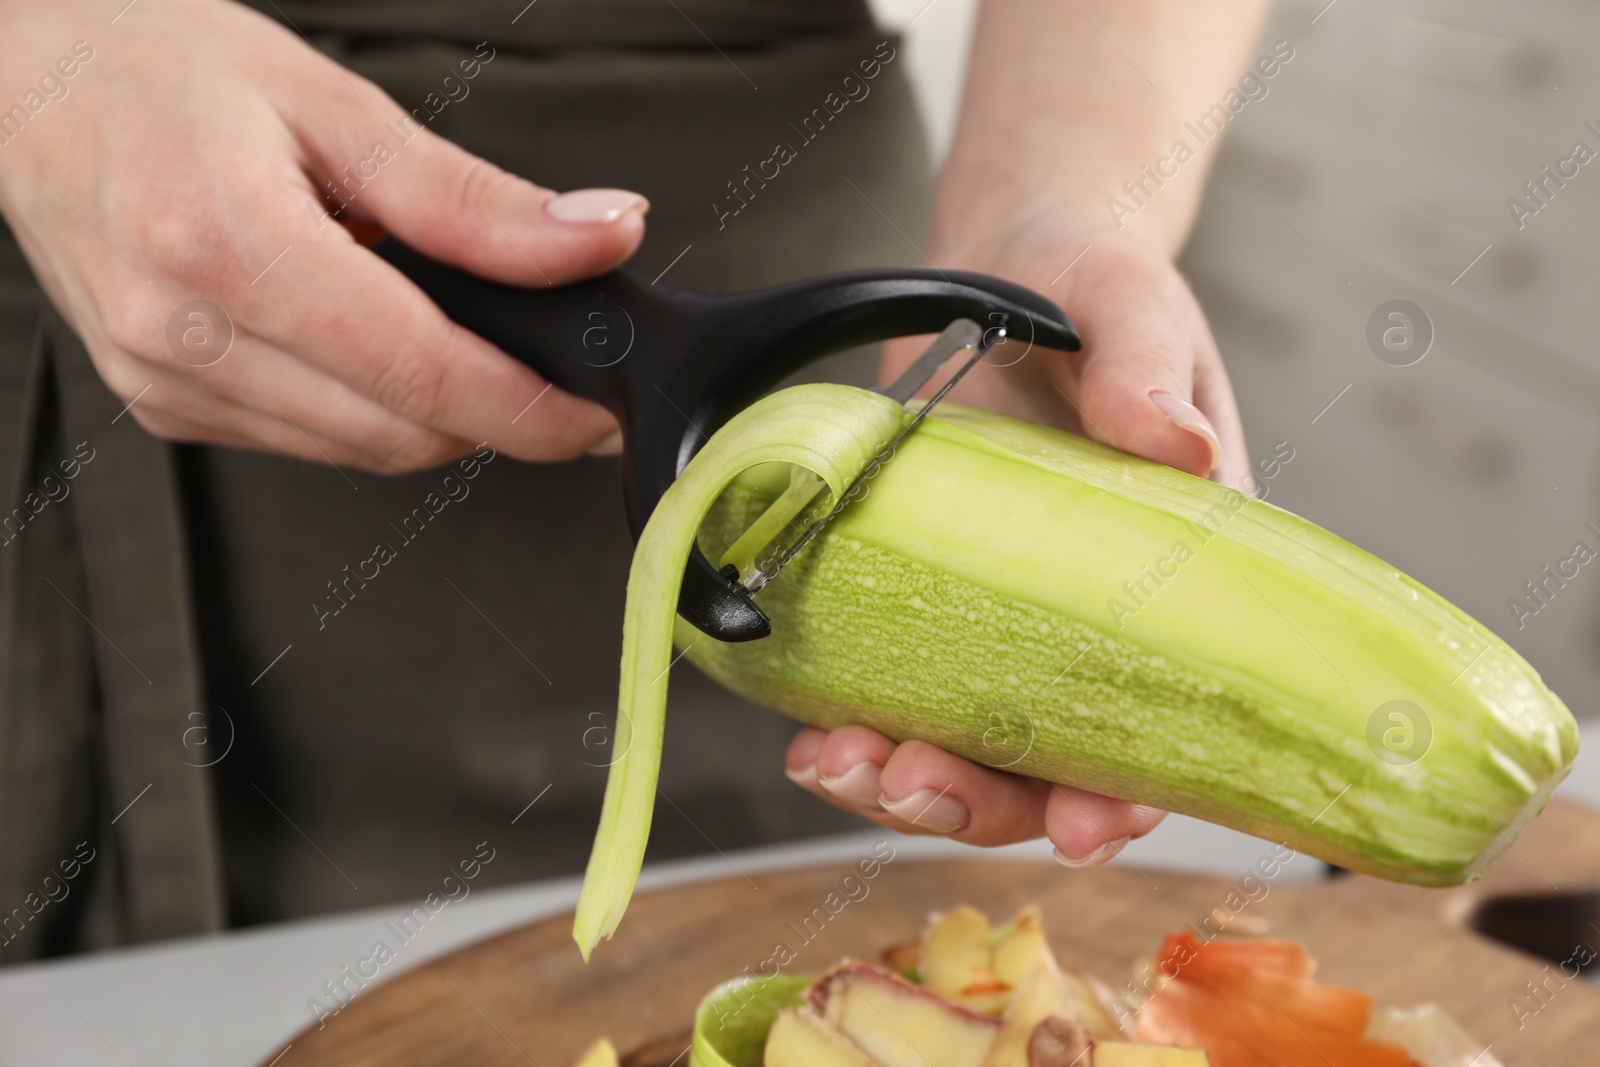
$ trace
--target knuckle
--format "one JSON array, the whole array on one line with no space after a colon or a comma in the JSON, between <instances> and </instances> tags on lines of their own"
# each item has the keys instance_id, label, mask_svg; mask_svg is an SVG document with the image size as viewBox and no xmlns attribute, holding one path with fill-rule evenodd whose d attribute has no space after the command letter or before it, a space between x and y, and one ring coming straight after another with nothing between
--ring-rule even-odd
<instances>
[{"instance_id":1,"label":"knuckle","mask_svg":"<svg viewBox=\"0 0 1600 1067\"><path fill-rule=\"evenodd\" d=\"M1136 372L1147 368L1172 379L1185 377L1193 360L1192 344L1189 337L1167 329L1151 329L1135 339L1138 347L1129 351L1137 353L1137 363L1129 368Z\"/></svg>"},{"instance_id":2,"label":"knuckle","mask_svg":"<svg viewBox=\"0 0 1600 1067\"><path fill-rule=\"evenodd\" d=\"M341 96L355 109L362 112L373 110L391 112L398 106L393 97L378 84L362 74L341 65L336 70L330 69L323 71L329 92Z\"/></svg>"},{"instance_id":3,"label":"knuckle","mask_svg":"<svg viewBox=\"0 0 1600 1067\"><path fill-rule=\"evenodd\" d=\"M461 178L463 195L469 204L490 205L498 203L508 189L521 181L504 170L476 156L469 158Z\"/></svg>"},{"instance_id":4,"label":"knuckle","mask_svg":"<svg viewBox=\"0 0 1600 1067\"><path fill-rule=\"evenodd\" d=\"M373 473L388 477L396 477L414 473L424 468L407 462L405 458L396 453L386 453L379 456L367 458L361 465Z\"/></svg>"},{"instance_id":5,"label":"knuckle","mask_svg":"<svg viewBox=\"0 0 1600 1067\"><path fill-rule=\"evenodd\" d=\"M193 426L184 420L158 410L141 410L136 406L131 412L132 416L143 429L153 436L162 440L175 442L196 441L200 439Z\"/></svg>"},{"instance_id":6,"label":"knuckle","mask_svg":"<svg viewBox=\"0 0 1600 1067\"><path fill-rule=\"evenodd\" d=\"M238 262L215 194L188 187L176 199L171 193L158 195L140 211L137 241L140 254L158 272L176 280L193 283L211 283L238 270Z\"/></svg>"},{"instance_id":7,"label":"knuckle","mask_svg":"<svg viewBox=\"0 0 1600 1067\"><path fill-rule=\"evenodd\" d=\"M129 403L151 384L149 376L145 375L134 361L119 356L91 358L96 370L106 387L124 403Z\"/></svg>"},{"instance_id":8,"label":"knuckle","mask_svg":"<svg viewBox=\"0 0 1600 1067\"><path fill-rule=\"evenodd\" d=\"M530 428L530 432L520 441L506 445L505 451L519 460L542 463L571 461L583 456L586 451L585 441L559 431L549 431L537 425Z\"/></svg>"},{"instance_id":9,"label":"knuckle","mask_svg":"<svg viewBox=\"0 0 1600 1067\"><path fill-rule=\"evenodd\" d=\"M433 425L442 414L448 356L456 327L447 331L444 346L420 346L411 353L395 357L378 363L375 368L370 395L380 406L408 420L426 425Z\"/></svg>"},{"instance_id":10,"label":"knuckle","mask_svg":"<svg viewBox=\"0 0 1600 1067\"><path fill-rule=\"evenodd\" d=\"M430 434L402 442L383 452L378 458L378 472L393 475L412 473L436 468L455 458L461 451L449 439Z\"/></svg>"},{"instance_id":11,"label":"knuckle","mask_svg":"<svg viewBox=\"0 0 1600 1067\"><path fill-rule=\"evenodd\" d=\"M99 295L97 311L106 340L119 352L143 358L154 354L164 345L165 313L146 287L117 286Z\"/></svg>"},{"instance_id":12,"label":"knuckle","mask_svg":"<svg viewBox=\"0 0 1600 1067\"><path fill-rule=\"evenodd\" d=\"M392 477L415 473L414 469L392 461L391 457L357 449L349 449L339 453L327 452L337 466L349 466L384 477Z\"/></svg>"}]
</instances>

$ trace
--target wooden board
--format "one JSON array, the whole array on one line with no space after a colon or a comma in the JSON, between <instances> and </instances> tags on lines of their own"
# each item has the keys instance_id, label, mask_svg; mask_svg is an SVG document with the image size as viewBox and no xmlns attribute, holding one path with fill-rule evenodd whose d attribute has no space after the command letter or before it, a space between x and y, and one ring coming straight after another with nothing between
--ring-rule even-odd
<instances>
[{"instance_id":1,"label":"wooden board","mask_svg":"<svg viewBox=\"0 0 1600 1067\"><path fill-rule=\"evenodd\" d=\"M1438 1001L1511 1067L1600 1064L1600 989L1581 980L1561 982L1557 968L1483 937L1468 926L1481 901L1510 895L1579 892L1600 886L1600 813L1557 802L1541 817L1482 881L1456 890L1425 890L1351 876L1310 884L1266 882L1243 888L1239 880L1125 866L1071 872L1050 863L1003 861L974 852L971 860L926 862L891 858L871 880L843 885L849 864L701 883L638 896L614 940L597 948L592 965L584 966L570 937L570 915L531 924L468 947L373 988L325 1023L296 1037L275 1066L567 1067L595 1037L609 1036L635 1067L667 1067L685 1048L694 1008L704 992L725 979L760 968L782 942L798 952L785 973L816 973L845 955L873 959L886 947L916 938L927 914L965 900L998 917L1030 901L1042 905L1052 943L1062 961L1120 986L1140 960L1153 955L1165 932L1203 921L1214 909L1255 896L1241 914L1267 920L1271 935L1303 941L1320 961L1323 980L1354 986L1391 1005ZM1558 936L1600 948L1600 933L1581 916ZM1543 1000L1532 998L1527 983L1543 984ZM1297 855L1287 869L1317 862Z\"/></svg>"}]
</instances>

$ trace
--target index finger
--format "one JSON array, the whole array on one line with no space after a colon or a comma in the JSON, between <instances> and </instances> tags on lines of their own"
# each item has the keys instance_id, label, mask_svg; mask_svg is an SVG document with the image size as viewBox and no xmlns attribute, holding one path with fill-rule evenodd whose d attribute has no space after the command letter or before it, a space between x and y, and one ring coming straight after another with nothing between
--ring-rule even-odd
<instances>
[{"instance_id":1,"label":"index finger","mask_svg":"<svg viewBox=\"0 0 1600 1067\"><path fill-rule=\"evenodd\" d=\"M615 431L616 422L602 406L563 391L492 344L451 321L415 284L371 251L356 244L338 227L329 227L298 256L292 242L275 271L274 285L253 298L253 330L400 416L439 431L475 442L486 442L515 458L532 461L562 460L580 455Z\"/></svg>"}]
</instances>

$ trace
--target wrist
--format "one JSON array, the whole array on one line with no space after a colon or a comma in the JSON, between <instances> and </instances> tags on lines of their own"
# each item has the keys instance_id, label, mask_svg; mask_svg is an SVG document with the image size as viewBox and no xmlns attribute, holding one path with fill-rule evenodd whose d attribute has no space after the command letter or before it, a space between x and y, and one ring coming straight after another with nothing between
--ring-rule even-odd
<instances>
[{"instance_id":1,"label":"wrist","mask_svg":"<svg viewBox=\"0 0 1600 1067\"><path fill-rule=\"evenodd\" d=\"M1147 172L1163 158L1157 151L1142 162L1138 152L1118 151L1115 157L1052 161L1036 158L952 161L940 178L928 250L930 260L942 263L990 258L1001 247L1041 242L1054 245L1058 255L1062 240L1142 248L1172 261L1181 251L1197 214L1206 160L1194 160L1172 181Z\"/></svg>"},{"instance_id":2,"label":"wrist","mask_svg":"<svg viewBox=\"0 0 1600 1067\"><path fill-rule=\"evenodd\" d=\"M1101 205L1079 201L1073 204L1035 203L1007 212L965 217L959 225L935 226L927 250L929 261L940 266L996 274L1040 287L1052 282L1090 248L1099 260L1108 255L1171 264L1178 246L1152 227L1116 226Z\"/></svg>"}]
</instances>

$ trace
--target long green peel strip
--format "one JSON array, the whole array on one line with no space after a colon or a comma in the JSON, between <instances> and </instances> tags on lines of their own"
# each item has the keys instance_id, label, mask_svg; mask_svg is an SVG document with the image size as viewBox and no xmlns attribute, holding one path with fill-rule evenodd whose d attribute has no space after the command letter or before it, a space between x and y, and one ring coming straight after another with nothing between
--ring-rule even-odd
<instances>
[{"instance_id":1,"label":"long green peel strip","mask_svg":"<svg viewBox=\"0 0 1600 1067\"><path fill-rule=\"evenodd\" d=\"M876 394L827 386L800 386L783 391L729 421L661 499L640 538L630 571L624 629L620 692L614 746L600 824L579 899L573 933L585 960L601 938L609 938L621 920L641 869L657 791L676 606L682 574L702 521L723 490L746 470L768 463L791 463L820 477L835 499L900 428L906 416L900 404Z\"/></svg>"}]
</instances>

